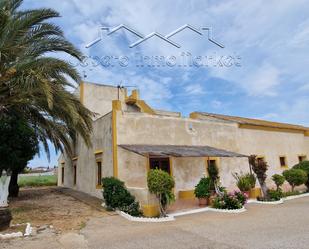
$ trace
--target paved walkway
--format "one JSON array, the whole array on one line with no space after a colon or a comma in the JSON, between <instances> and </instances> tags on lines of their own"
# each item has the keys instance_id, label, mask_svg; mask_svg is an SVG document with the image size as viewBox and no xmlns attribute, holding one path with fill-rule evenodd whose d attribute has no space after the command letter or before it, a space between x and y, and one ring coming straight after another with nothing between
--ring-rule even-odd
<instances>
[{"instance_id":1,"label":"paved walkway","mask_svg":"<svg viewBox=\"0 0 309 249\"><path fill-rule=\"evenodd\" d=\"M143 223L131 222L119 216L108 216L100 218L91 218L83 229L79 233L71 232L62 235L44 236L41 234L37 237L22 239L6 242L0 245L0 249L11 249L15 248L32 249L50 249L54 248L77 249L150 249L154 248L167 249L276 249L308 249L309 241L309 196L304 198L292 200L280 205L271 205L249 204L247 206L248 211L240 214L233 214L209 212L179 217L175 221L164 223Z\"/></svg>"}]
</instances>

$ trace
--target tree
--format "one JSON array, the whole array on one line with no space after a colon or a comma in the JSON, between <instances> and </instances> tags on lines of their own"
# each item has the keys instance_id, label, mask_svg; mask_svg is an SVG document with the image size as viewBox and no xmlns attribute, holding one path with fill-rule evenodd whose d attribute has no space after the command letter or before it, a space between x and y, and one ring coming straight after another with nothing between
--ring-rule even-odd
<instances>
[{"instance_id":1,"label":"tree","mask_svg":"<svg viewBox=\"0 0 309 249\"><path fill-rule=\"evenodd\" d=\"M68 41L64 37L62 30L54 24L47 21L51 18L59 17L59 13L51 9L18 10L23 0L1 0L0 5L0 52L1 56L0 71L0 115L10 115L11 111L17 112L19 117L27 121L34 128L38 138L42 143L49 157L48 139L52 142L57 151L65 149L68 154L72 156L72 145L76 138L76 133L80 134L88 146L90 145L90 134L92 130L92 113L81 104L77 96L73 93L76 83L80 81L79 75L73 66L66 61L52 56L52 52L61 52L79 60L83 59L82 54Z\"/></svg>"},{"instance_id":2,"label":"tree","mask_svg":"<svg viewBox=\"0 0 309 249\"><path fill-rule=\"evenodd\" d=\"M9 188L9 196L18 197L19 187L17 182L18 178L18 174L23 171L27 164L39 150L37 137L33 128L24 120L13 114L9 116L4 115L0 117L0 173L3 169L7 171L8 169L11 173L11 178Z\"/></svg>"},{"instance_id":3,"label":"tree","mask_svg":"<svg viewBox=\"0 0 309 249\"><path fill-rule=\"evenodd\" d=\"M103 192L103 196L105 203L106 207L110 209L118 209L127 213L133 216L140 216L141 212L139 207L139 203L135 201L135 197L126 189L124 182L123 182L116 178L112 177L107 177L102 179Z\"/></svg>"},{"instance_id":4,"label":"tree","mask_svg":"<svg viewBox=\"0 0 309 249\"><path fill-rule=\"evenodd\" d=\"M265 182L267 177L266 172L268 168L268 167L267 163L263 160L258 160L256 156L257 155L252 155L250 156L249 157L249 164L251 165L252 169L256 175L258 180L261 187L262 192L265 199L269 198L268 197L268 190Z\"/></svg>"},{"instance_id":5,"label":"tree","mask_svg":"<svg viewBox=\"0 0 309 249\"><path fill-rule=\"evenodd\" d=\"M272 179L276 185L277 191L279 191L281 186L282 186L285 180L285 177L281 175L277 174L274 174L272 177Z\"/></svg>"},{"instance_id":6,"label":"tree","mask_svg":"<svg viewBox=\"0 0 309 249\"><path fill-rule=\"evenodd\" d=\"M288 181L292 188L292 191L294 191L294 188L297 186L299 186L305 183L308 179L307 173L303 170L299 169L291 169L289 170L285 170L283 173L283 175L287 181Z\"/></svg>"},{"instance_id":7,"label":"tree","mask_svg":"<svg viewBox=\"0 0 309 249\"><path fill-rule=\"evenodd\" d=\"M175 198L173 193L172 190L175 184L174 179L166 172L162 170L158 169L155 169L148 172L147 181L148 188L150 192L151 193L155 194L159 201L160 212L161 216L166 216L166 211L167 205L171 203Z\"/></svg>"},{"instance_id":8,"label":"tree","mask_svg":"<svg viewBox=\"0 0 309 249\"><path fill-rule=\"evenodd\" d=\"M211 163L211 162L208 158L207 162L208 166L207 167L208 175L211 181L211 185L210 187L211 191L215 192L215 189L216 183L217 185L220 178L219 175L219 171L217 166L216 163Z\"/></svg>"},{"instance_id":9,"label":"tree","mask_svg":"<svg viewBox=\"0 0 309 249\"><path fill-rule=\"evenodd\" d=\"M304 170L307 174L308 178L305 184L307 188L307 191L309 191L309 161L305 160L306 161L303 161L293 166L293 169L300 169Z\"/></svg>"}]
</instances>

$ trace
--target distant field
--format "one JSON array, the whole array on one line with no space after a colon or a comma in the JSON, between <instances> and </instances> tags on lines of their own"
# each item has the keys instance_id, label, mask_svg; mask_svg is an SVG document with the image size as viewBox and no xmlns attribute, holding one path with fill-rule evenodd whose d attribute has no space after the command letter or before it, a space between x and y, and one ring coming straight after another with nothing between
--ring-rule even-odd
<instances>
[{"instance_id":1,"label":"distant field","mask_svg":"<svg viewBox=\"0 0 309 249\"><path fill-rule=\"evenodd\" d=\"M46 175L42 176L19 176L18 183L20 187L29 187L46 186L52 186L57 185L57 176L53 175Z\"/></svg>"}]
</instances>

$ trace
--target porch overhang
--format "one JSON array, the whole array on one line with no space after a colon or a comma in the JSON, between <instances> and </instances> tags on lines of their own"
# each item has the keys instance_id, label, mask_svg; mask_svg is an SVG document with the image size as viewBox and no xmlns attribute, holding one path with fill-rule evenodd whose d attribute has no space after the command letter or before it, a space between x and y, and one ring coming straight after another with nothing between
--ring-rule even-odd
<instances>
[{"instance_id":1,"label":"porch overhang","mask_svg":"<svg viewBox=\"0 0 309 249\"><path fill-rule=\"evenodd\" d=\"M124 144L118 146L124 149L138 154L144 156L158 156L162 157L165 156L180 157L249 157L245 155L229 151L208 146L198 146L176 145L154 145L136 144L132 144L128 145Z\"/></svg>"}]
</instances>

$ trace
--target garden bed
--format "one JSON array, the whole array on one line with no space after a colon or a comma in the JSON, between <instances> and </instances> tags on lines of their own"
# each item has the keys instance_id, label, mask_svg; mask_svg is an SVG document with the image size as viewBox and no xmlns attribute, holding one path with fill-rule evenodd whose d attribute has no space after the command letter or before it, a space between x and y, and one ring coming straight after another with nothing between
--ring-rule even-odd
<instances>
[{"instance_id":1,"label":"garden bed","mask_svg":"<svg viewBox=\"0 0 309 249\"><path fill-rule=\"evenodd\" d=\"M284 203L284 201L291 200L304 197L309 197L309 193L303 193L301 194L297 194L281 198L280 200L276 201L261 201L249 199L247 203L251 203L266 204L275 205Z\"/></svg>"},{"instance_id":2,"label":"garden bed","mask_svg":"<svg viewBox=\"0 0 309 249\"><path fill-rule=\"evenodd\" d=\"M220 209L209 207L203 207L205 208L201 208L184 211L171 213L166 216L168 217L151 217L153 218L146 217L135 217L128 214L122 211L116 211L119 215L127 219L128 220L138 222L163 222L174 221L176 217L181 216L199 213L210 211L212 212L227 213L232 213L236 214L248 211L243 207L239 209Z\"/></svg>"},{"instance_id":3,"label":"garden bed","mask_svg":"<svg viewBox=\"0 0 309 249\"><path fill-rule=\"evenodd\" d=\"M264 201L251 199L246 202L248 203L255 203L262 204L275 205L282 204L283 202L283 200L281 199L277 201Z\"/></svg>"},{"instance_id":4,"label":"garden bed","mask_svg":"<svg viewBox=\"0 0 309 249\"><path fill-rule=\"evenodd\" d=\"M300 198L305 197L309 197L309 193L301 193L303 194L298 194L285 197L282 198L284 201L289 200Z\"/></svg>"}]
</instances>

